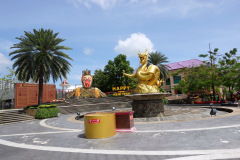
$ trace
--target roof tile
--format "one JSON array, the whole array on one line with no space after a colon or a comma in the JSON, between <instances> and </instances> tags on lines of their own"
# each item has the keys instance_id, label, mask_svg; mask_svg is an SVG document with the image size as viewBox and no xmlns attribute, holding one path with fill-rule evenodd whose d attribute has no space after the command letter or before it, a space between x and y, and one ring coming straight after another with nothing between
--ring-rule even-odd
<instances>
[{"instance_id":1,"label":"roof tile","mask_svg":"<svg viewBox=\"0 0 240 160\"><path fill-rule=\"evenodd\" d=\"M192 59L190 60L183 61L167 64L166 67L167 65L169 69L168 69L169 71L174 70L175 70L187 67L187 68L200 66L201 64L205 64L200 60L196 59Z\"/></svg>"}]
</instances>

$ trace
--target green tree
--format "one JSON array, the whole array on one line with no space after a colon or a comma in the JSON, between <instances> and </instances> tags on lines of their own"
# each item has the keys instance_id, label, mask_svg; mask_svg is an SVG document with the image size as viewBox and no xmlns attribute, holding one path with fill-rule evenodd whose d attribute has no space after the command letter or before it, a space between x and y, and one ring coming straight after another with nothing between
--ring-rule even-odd
<instances>
[{"instance_id":1,"label":"green tree","mask_svg":"<svg viewBox=\"0 0 240 160\"><path fill-rule=\"evenodd\" d=\"M237 68L238 68L238 76L235 87L237 88L234 88L238 91L240 91L240 77L239 73L240 67L240 63L238 63L234 66Z\"/></svg>"},{"instance_id":2,"label":"green tree","mask_svg":"<svg viewBox=\"0 0 240 160\"><path fill-rule=\"evenodd\" d=\"M207 59L209 60L203 61L207 64L208 68L206 71L209 72L210 76L208 77L210 78L209 83L210 83L213 95L213 100L215 100L215 95L216 93L215 88L218 83L219 83L219 79L216 78L219 76L217 65L215 63L216 59L217 61L217 56L218 48L215 48L213 53L210 49L209 54L200 54L199 57L205 58L209 58Z\"/></svg>"},{"instance_id":3,"label":"green tree","mask_svg":"<svg viewBox=\"0 0 240 160\"><path fill-rule=\"evenodd\" d=\"M148 57L148 65L153 64L153 65L157 65L159 67L160 71L160 79L166 79L168 76L168 70L167 66L162 63L166 63L170 62L166 59L168 59L165 55L160 52L156 52L158 51L154 52L151 52Z\"/></svg>"},{"instance_id":4,"label":"green tree","mask_svg":"<svg viewBox=\"0 0 240 160\"><path fill-rule=\"evenodd\" d=\"M103 71L100 69L99 70L95 70L93 77L93 82L92 86L97 87L103 91L102 89L105 88L106 83L107 75L105 75Z\"/></svg>"},{"instance_id":5,"label":"green tree","mask_svg":"<svg viewBox=\"0 0 240 160\"><path fill-rule=\"evenodd\" d=\"M53 31L49 29L45 30L46 29L35 30L34 28L33 32L25 32L24 36L19 37L15 38L21 42L14 44L11 48L16 50L10 53L9 56L14 56L10 59L15 61L12 68L16 68L16 72L18 80L25 82L29 81L31 79L34 81L39 83L39 87L38 104L41 104L42 102L43 82L47 83L51 76L54 82L58 80L58 78L62 79L62 77L66 78L70 70L71 64L66 60L72 60L69 55L63 52L63 50L71 50L71 48L64 46L58 45L65 40L57 37L59 33L53 33Z\"/></svg>"},{"instance_id":6,"label":"green tree","mask_svg":"<svg viewBox=\"0 0 240 160\"><path fill-rule=\"evenodd\" d=\"M109 60L107 65L104 67L104 71L100 70L96 70L94 74L94 77L93 86L100 88L102 91L106 92L111 91L113 86L122 86L126 85L132 87L130 88L135 88L135 83L136 79L131 79L125 76L123 78L122 71L124 70L128 73L132 73L134 68L130 67L130 62L126 60L126 55L120 54L119 55L115 57L113 61L111 60Z\"/></svg>"},{"instance_id":7,"label":"green tree","mask_svg":"<svg viewBox=\"0 0 240 160\"><path fill-rule=\"evenodd\" d=\"M228 93L230 94L230 98L232 101L234 91L239 88L239 83L238 83L240 78L239 69L240 71L240 66L239 62L240 56L237 56L237 50L235 47L232 51L231 49L229 53L225 53L223 57L219 61L220 78L223 86L227 87L228 89Z\"/></svg>"},{"instance_id":8,"label":"green tree","mask_svg":"<svg viewBox=\"0 0 240 160\"><path fill-rule=\"evenodd\" d=\"M217 74L212 74L212 72L218 72L214 69L216 68L212 68L205 64L204 64L197 67L188 68L184 68L180 70L176 73L174 74L178 74L181 73L183 77L183 79L179 82L180 83L173 88L186 94L190 91L193 92L198 93L203 97L205 93L203 92L206 91L211 91L212 89L212 83L216 87L220 86L221 83L220 82L219 75ZM215 98L213 95L212 98Z\"/></svg>"},{"instance_id":9,"label":"green tree","mask_svg":"<svg viewBox=\"0 0 240 160\"><path fill-rule=\"evenodd\" d=\"M174 74L178 74L181 73L183 77L183 79L179 82L180 83L173 88L177 90L178 90L186 94L190 91L192 92L196 92L200 91L204 89L206 90L210 90L210 84L209 80L211 79L207 78L211 76L208 74L208 70L209 68L205 65L201 65L201 66L189 68L184 68L180 70L176 73Z\"/></svg>"}]
</instances>

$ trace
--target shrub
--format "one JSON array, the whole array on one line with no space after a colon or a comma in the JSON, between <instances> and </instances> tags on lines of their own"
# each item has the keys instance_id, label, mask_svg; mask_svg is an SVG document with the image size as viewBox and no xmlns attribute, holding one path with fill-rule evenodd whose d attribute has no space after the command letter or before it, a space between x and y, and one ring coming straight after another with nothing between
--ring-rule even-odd
<instances>
[{"instance_id":1,"label":"shrub","mask_svg":"<svg viewBox=\"0 0 240 160\"><path fill-rule=\"evenodd\" d=\"M166 90L160 87L159 88L160 93L165 93L166 91Z\"/></svg>"},{"instance_id":2,"label":"shrub","mask_svg":"<svg viewBox=\"0 0 240 160\"><path fill-rule=\"evenodd\" d=\"M162 100L164 105L168 105L168 99L164 98Z\"/></svg>"},{"instance_id":3,"label":"shrub","mask_svg":"<svg viewBox=\"0 0 240 160\"><path fill-rule=\"evenodd\" d=\"M24 107L23 111L24 109L24 111L30 109L37 109L38 107L38 105L29 105L31 106Z\"/></svg>"},{"instance_id":4,"label":"shrub","mask_svg":"<svg viewBox=\"0 0 240 160\"><path fill-rule=\"evenodd\" d=\"M36 115L35 118L40 119L55 117L57 117L59 112L58 108L56 104L47 105L49 104L45 105L34 105L25 107L24 110L31 109L37 109Z\"/></svg>"}]
</instances>

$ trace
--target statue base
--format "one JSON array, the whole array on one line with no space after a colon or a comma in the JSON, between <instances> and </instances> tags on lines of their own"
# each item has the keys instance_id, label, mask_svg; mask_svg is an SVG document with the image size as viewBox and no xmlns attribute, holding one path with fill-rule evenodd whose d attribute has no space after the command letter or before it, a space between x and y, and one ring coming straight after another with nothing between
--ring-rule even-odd
<instances>
[{"instance_id":1,"label":"statue base","mask_svg":"<svg viewBox=\"0 0 240 160\"><path fill-rule=\"evenodd\" d=\"M172 95L168 93L146 93L142 94L126 95L125 97L132 100L132 109L134 112L134 118L140 118L155 117L159 117L164 115L164 107L162 99L166 97Z\"/></svg>"}]
</instances>

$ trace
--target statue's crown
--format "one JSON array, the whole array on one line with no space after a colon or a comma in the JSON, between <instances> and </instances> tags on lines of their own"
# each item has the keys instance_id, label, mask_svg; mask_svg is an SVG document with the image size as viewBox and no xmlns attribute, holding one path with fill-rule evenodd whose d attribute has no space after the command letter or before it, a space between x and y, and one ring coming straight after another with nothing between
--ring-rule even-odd
<instances>
[{"instance_id":1,"label":"statue's crown","mask_svg":"<svg viewBox=\"0 0 240 160\"><path fill-rule=\"evenodd\" d=\"M90 75L90 73L91 75L90 70L86 69L87 70L84 70L82 74L85 75Z\"/></svg>"},{"instance_id":2,"label":"statue's crown","mask_svg":"<svg viewBox=\"0 0 240 160\"><path fill-rule=\"evenodd\" d=\"M147 48L144 53L141 53L140 49L138 55L140 57L142 57L149 55L148 54Z\"/></svg>"}]
</instances>

